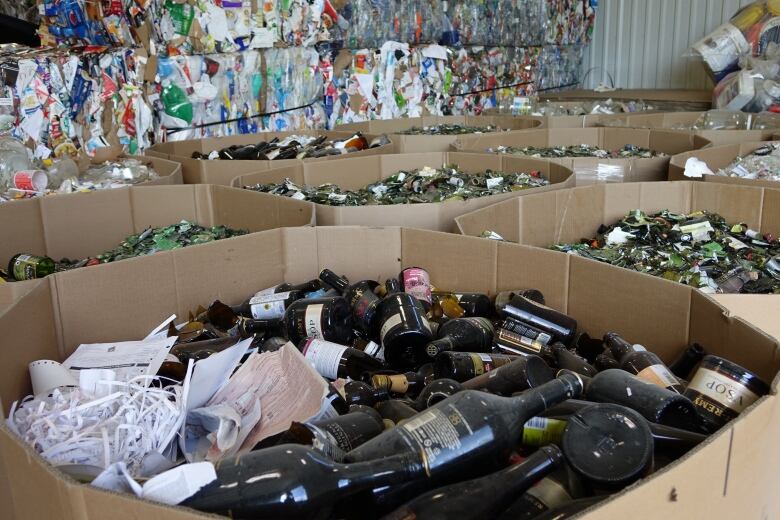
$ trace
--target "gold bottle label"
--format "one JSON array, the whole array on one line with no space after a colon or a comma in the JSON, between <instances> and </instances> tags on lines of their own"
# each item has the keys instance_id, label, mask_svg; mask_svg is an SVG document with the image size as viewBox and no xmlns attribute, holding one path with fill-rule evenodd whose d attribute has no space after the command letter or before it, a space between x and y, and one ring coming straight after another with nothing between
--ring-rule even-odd
<instances>
[{"instance_id":1,"label":"gold bottle label","mask_svg":"<svg viewBox=\"0 0 780 520\"><path fill-rule=\"evenodd\" d=\"M676 386L680 384L673 374L663 364L655 364L647 367L640 371L636 376L659 387L666 388Z\"/></svg>"}]
</instances>

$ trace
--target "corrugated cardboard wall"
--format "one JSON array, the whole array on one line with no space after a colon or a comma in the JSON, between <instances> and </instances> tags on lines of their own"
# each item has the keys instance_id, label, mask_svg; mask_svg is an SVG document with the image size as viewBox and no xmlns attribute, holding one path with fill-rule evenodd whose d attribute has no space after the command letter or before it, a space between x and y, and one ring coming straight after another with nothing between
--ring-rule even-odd
<instances>
[{"instance_id":1,"label":"corrugated cardboard wall","mask_svg":"<svg viewBox=\"0 0 780 520\"><path fill-rule=\"evenodd\" d=\"M729 19L740 7L749 4L753 0L600 0L593 40L586 49L583 64L584 88L593 88L601 82L610 85L609 74L614 80L614 86L624 88L677 88L698 89L711 88L712 84L699 60L683 57L689 46Z\"/></svg>"}]
</instances>

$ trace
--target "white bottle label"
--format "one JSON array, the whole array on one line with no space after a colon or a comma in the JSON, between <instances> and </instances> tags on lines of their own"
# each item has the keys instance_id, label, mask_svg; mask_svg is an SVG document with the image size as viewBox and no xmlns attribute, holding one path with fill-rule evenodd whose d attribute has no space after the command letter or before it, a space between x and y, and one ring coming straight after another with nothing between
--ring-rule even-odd
<instances>
[{"instance_id":1,"label":"white bottle label","mask_svg":"<svg viewBox=\"0 0 780 520\"><path fill-rule=\"evenodd\" d=\"M277 293L257 295L250 299L249 302L251 313L254 319L273 319L280 318L284 315L285 309L285 301L289 296L291 292Z\"/></svg>"},{"instance_id":2,"label":"white bottle label","mask_svg":"<svg viewBox=\"0 0 780 520\"><path fill-rule=\"evenodd\" d=\"M324 340L311 338L307 341L303 351L304 356L320 375L326 378L334 380L338 378L338 370L341 357L348 347Z\"/></svg>"},{"instance_id":3,"label":"white bottle label","mask_svg":"<svg viewBox=\"0 0 780 520\"><path fill-rule=\"evenodd\" d=\"M279 286L277 285L270 287L262 290L255 293L254 297L272 294L274 294L275 289Z\"/></svg>"},{"instance_id":4,"label":"white bottle label","mask_svg":"<svg viewBox=\"0 0 780 520\"><path fill-rule=\"evenodd\" d=\"M384 348L375 342L371 341L364 347L364 351L371 356L382 361L385 361L384 354Z\"/></svg>"},{"instance_id":5,"label":"white bottle label","mask_svg":"<svg viewBox=\"0 0 780 520\"><path fill-rule=\"evenodd\" d=\"M384 339L386 334L393 328L398 325L402 323L402 318L400 314L395 314L386 320L382 326L380 332L380 341L384 344Z\"/></svg>"},{"instance_id":6,"label":"white bottle label","mask_svg":"<svg viewBox=\"0 0 780 520\"><path fill-rule=\"evenodd\" d=\"M323 304L318 304L314 305L310 305L306 308L305 315L305 328L307 337L320 339L324 339L321 324L321 317L324 306Z\"/></svg>"},{"instance_id":7,"label":"white bottle label","mask_svg":"<svg viewBox=\"0 0 780 520\"><path fill-rule=\"evenodd\" d=\"M689 384L688 388L694 390L732 410L739 413L759 399L759 396L743 385L717 372L704 368L700 367Z\"/></svg>"}]
</instances>

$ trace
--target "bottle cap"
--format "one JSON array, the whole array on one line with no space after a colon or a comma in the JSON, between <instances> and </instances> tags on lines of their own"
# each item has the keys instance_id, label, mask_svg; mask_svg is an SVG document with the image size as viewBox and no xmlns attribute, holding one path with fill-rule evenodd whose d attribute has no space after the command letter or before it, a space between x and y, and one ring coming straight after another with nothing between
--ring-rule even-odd
<instances>
[{"instance_id":1,"label":"bottle cap","mask_svg":"<svg viewBox=\"0 0 780 520\"><path fill-rule=\"evenodd\" d=\"M653 455L653 440L651 431L646 420L636 412L623 406L611 404L594 404L571 416L569 420L563 436L562 446L568 462L572 469L598 487L611 488L621 488L632 483L645 475L652 465Z\"/></svg>"}]
</instances>

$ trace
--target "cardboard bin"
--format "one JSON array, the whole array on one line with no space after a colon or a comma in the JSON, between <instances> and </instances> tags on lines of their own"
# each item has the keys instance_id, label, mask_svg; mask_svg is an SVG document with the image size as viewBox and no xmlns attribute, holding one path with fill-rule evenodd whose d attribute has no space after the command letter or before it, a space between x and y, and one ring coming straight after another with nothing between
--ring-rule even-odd
<instances>
[{"instance_id":1,"label":"cardboard bin","mask_svg":"<svg viewBox=\"0 0 780 520\"><path fill-rule=\"evenodd\" d=\"M544 93L538 97L543 100L562 101L594 101L611 99L625 101L643 101L654 106L657 111L699 111L711 109L712 99L712 90L672 89L618 89L609 91L582 90L578 89Z\"/></svg>"},{"instance_id":2,"label":"cardboard bin","mask_svg":"<svg viewBox=\"0 0 780 520\"><path fill-rule=\"evenodd\" d=\"M688 159L694 157L705 162L711 171L716 172L721 168L728 166L738 157L747 155L767 143L754 141L713 147L678 154L672 157L669 166L668 180L677 181L681 180L706 182L746 186L753 186L769 188L780 188L780 182L768 180L756 180L715 175L705 175L701 177L690 177L685 175L685 166Z\"/></svg>"},{"instance_id":3,"label":"cardboard bin","mask_svg":"<svg viewBox=\"0 0 780 520\"><path fill-rule=\"evenodd\" d=\"M740 416L685 456L577 517L587 520L632 518L676 520L780 517L776 478L780 455L780 401L777 396L780 344L702 294L685 286L574 257L530 247L429 231L392 228L312 227L271 230L225 241L59 274L43 280L0 317L5 342L0 352L0 397L6 415L12 402L31 392L27 363L40 359L63 360L81 343L140 339L172 312L185 317L188 311L215 298L236 305L254 291L282 282L299 283L315 277L325 266L352 279L385 280L407 266L425 267L438 287L462 291L495 292L533 286L543 291L549 306L568 313L593 337L613 330L659 354L667 363L692 341L753 371L772 384L772 392L745 410ZM116 520L216 518L190 509L166 506L74 482L47 463L3 424L0 428L0 471L8 477L0 481L5 518L95 520L109 517Z\"/></svg>"},{"instance_id":4,"label":"cardboard bin","mask_svg":"<svg viewBox=\"0 0 780 520\"><path fill-rule=\"evenodd\" d=\"M538 118L502 116L426 116L417 118L403 118L388 120L377 120L339 125L334 129L353 132L360 131L366 134L385 134L392 135L392 140L397 146L396 152L403 153L448 151L459 135L405 135L397 133L416 127L422 127L443 124L455 124L464 126L483 127L491 126L505 130L519 130L540 128L543 122Z\"/></svg>"},{"instance_id":5,"label":"cardboard bin","mask_svg":"<svg viewBox=\"0 0 780 520\"><path fill-rule=\"evenodd\" d=\"M659 129L667 129L687 132L692 131L697 135L711 142L711 146L716 146L754 141L770 140L776 129L760 130L690 130L691 126L706 112L670 112L668 113L643 113L603 116L598 122L596 126Z\"/></svg>"},{"instance_id":6,"label":"cardboard bin","mask_svg":"<svg viewBox=\"0 0 780 520\"><path fill-rule=\"evenodd\" d=\"M132 155L130 157L144 162L152 167L156 171L159 176L158 178L139 184L139 186L174 185L182 184L183 180L182 175L182 167L180 163L163 158Z\"/></svg>"},{"instance_id":7,"label":"cardboard bin","mask_svg":"<svg viewBox=\"0 0 780 520\"><path fill-rule=\"evenodd\" d=\"M566 129L560 128L539 130L506 132L500 134L460 137L453 146L457 151L482 152L501 146L512 146L521 147L530 146L543 147L588 144L610 150L621 149L627 144L648 148L660 152L666 153L667 157L613 159L579 158L542 159L555 162L571 169L575 173L577 186L605 182L629 182L665 180L671 155L701 148L709 144L705 139L688 133L639 129L611 128L592 128Z\"/></svg>"},{"instance_id":8,"label":"cardboard bin","mask_svg":"<svg viewBox=\"0 0 780 520\"><path fill-rule=\"evenodd\" d=\"M449 152L427 153L394 154L303 164L240 176L232 181L235 187L282 182L287 177L297 184L315 186L327 183L334 183L345 189L356 190L386 178L402 170L453 164L468 172L479 172L491 169L511 173L537 171L551 182L548 186L466 200L434 203L355 206L332 206L316 204L317 224L322 226L343 225L356 225L379 226L394 225L443 231L455 231L454 217L499 201L533 193L574 186L574 177L568 169L560 165L538 160L489 154L480 154Z\"/></svg>"},{"instance_id":9,"label":"cardboard bin","mask_svg":"<svg viewBox=\"0 0 780 520\"><path fill-rule=\"evenodd\" d=\"M186 219L204 226L224 225L236 229L244 229L254 232L280 227L315 225L314 205L306 202L222 186L198 185L184 186L165 186L133 187L84 193L47 196L0 205L0 233L4 238L0 243L0 265L6 266L13 255L20 253L46 255L56 260L63 258L78 259L96 255L119 245L128 235L140 232L149 227L167 226ZM3 296L4 292L30 282L0 283L0 308L4 298L8 301L11 295Z\"/></svg>"},{"instance_id":10,"label":"cardboard bin","mask_svg":"<svg viewBox=\"0 0 780 520\"><path fill-rule=\"evenodd\" d=\"M548 194L538 194L489 206L456 218L458 229L464 235L477 236L486 230L493 230L510 242L545 248L561 243L578 243L580 239L594 237L600 225L612 225L632 210L637 209L650 213L666 209L679 213L703 210L718 213L730 223L744 222L752 229L778 236L780 232L780 191L757 187L737 186L715 183L675 182L612 184L580 187ZM748 295L734 295L740 299ZM768 296L780 300L780 296Z\"/></svg>"},{"instance_id":11,"label":"cardboard bin","mask_svg":"<svg viewBox=\"0 0 780 520\"><path fill-rule=\"evenodd\" d=\"M252 172L297 164L302 161L295 159L271 161L249 160L235 160L231 161L219 160L200 160L191 158L193 152L207 153L230 146L254 144L277 137L281 139L293 135L306 135L317 136L325 134L330 139L349 138L354 132L340 132L320 130L302 130L293 132L273 132L238 135L227 137L174 141L156 144L146 150L145 155L152 157L160 157L181 163L184 184L207 184L230 185L232 179L239 175ZM395 146L392 142L384 146L343 155L309 159L304 159L303 162L316 162L330 160L334 158L355 157L395 152ZM369 141L378 136L371 134L364 134Z\"/></svg>"}]
</instances>

